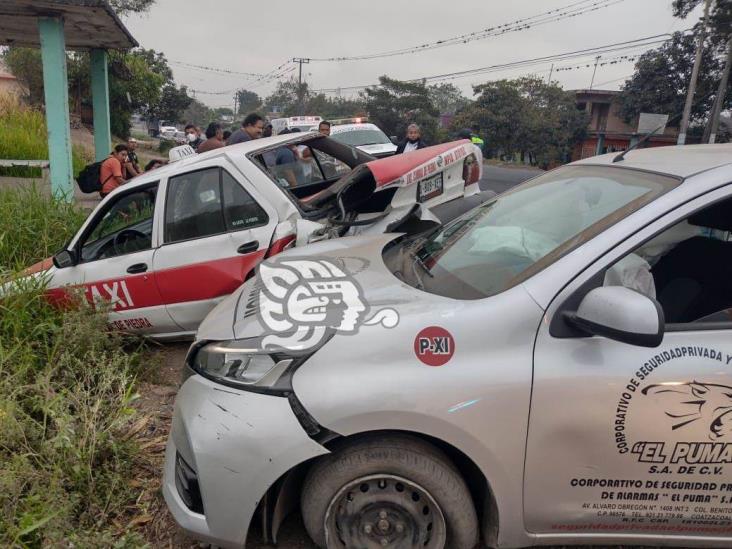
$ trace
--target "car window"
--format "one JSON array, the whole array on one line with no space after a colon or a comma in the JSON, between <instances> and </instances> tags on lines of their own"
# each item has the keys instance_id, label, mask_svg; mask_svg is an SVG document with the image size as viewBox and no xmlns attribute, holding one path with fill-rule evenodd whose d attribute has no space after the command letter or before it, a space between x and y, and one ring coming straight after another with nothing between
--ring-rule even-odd
<instances>
[{"instance_id":1,"label":"car window","mask_svg":"<svg viewBox=\"0 0 732 549\"><path fill-rule=\"evenodd\" d=\"M344 162L322 151L314 150L315 157L320 165L323 173L326 179L340 178L351 171L351 168Z\"/></svg>"},{"instance_id":2,"label":"car window","mask_svg":"<svg viewBox=\"0 0 732 549\"><path fill-rule=\"evenodd\" d=\"M227 231L233 231L240 230L262 225L266 225L268 221L268 217L266 213L262 208L232 176L224 170L222 170L222 183L223 193L224 215Z\"/></svg>"},{"instance_id":3,"label":"car window","mask_svg":"<svg viewBox=\"0 0 732 549\"><path fill-rule=\"evenodd\" d=\"M595 166L570 166L552 171L501 195L493 201L471 211L454 221L428 234L388 248L385 259L393 272L398 273L408 283L429 292L456 298L474 299L499 293L523 281L606 229L613 224L677 185L679 180L671 177L627 169Z\"/></svg>"},{"instance_id":4,"label":"car window","mask_svg":"<svg viewBox=\"0 0 732 549\"><path fill-rule=\"evenodd\" d=\"M220 168L209 168L169 178L165 214L165 241L169 243L195 238L199 238L225 232L225 227L222 204L220 174Z\"/></svg>"},{"instance_id":5,"label":"car window","mask_svg":"<svg viewBox=\"0 0 732 549\"><path fill-rule=\"evenodd\" d=\"M732 323L732 219L732 197L700 210L645 243L607 269L604 280L604 285L621 285L640 292L657 300L663 308L666 324L699 324L725 322Z\"/></svg>"},{"instance_id":6,"label":"car window","mask_svg":"<svg viewBox=\"0 0 732 549\"><path fill-rule=\"evenodd\" d=\"M99 219L95 221L81 244L81 261L89 261L117 256L151 248L153 220L157 188L156 184L141 190L116 197Z\"/></svg>"},{"instance_id":7,"label":"car window","mask_svg":"<svg viewBox=\"0 0 732 549\"><path fill-rule=\"evenodd\" d=\"M169 243L198 238L264 225L268 222L268 216L262 208L234 177L221 168L216 167L193 172L170 178L168 185L168 194L165 211L165 242Z\"/></svg>"},{"instance_id":8,"label":"car window","mask_svg":"<svg viewBox=\"0 0 732 549\"><path fill-rule=\"evenodd\" d=\"M380 144L391 144L391 140L380 130L376 129L353 129L330 134L332 138L344 144L355 146L362 146Z\"/></svg>"}]
</instances>

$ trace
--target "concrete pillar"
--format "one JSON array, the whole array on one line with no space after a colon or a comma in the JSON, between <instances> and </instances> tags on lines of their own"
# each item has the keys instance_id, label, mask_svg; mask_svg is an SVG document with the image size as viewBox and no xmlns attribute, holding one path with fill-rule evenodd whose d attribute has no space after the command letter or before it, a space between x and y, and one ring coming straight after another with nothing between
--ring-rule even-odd
<instances>
[{"instance_id":1,"label":"concrete pillar","mask_svg":"<svg viewBox=\"0 0 732 549\"><path fill-rule=\"evenodd\" d=\"M42 58L49 153L51 189L54 196L63 197L70 202L73 198L73 184L72 145L70 131L67 71L63 19L56 17L40 17L38 21Z\"/></svg>"},{"instance_id":2,"label":"concrete pillar","mask_svg":"<svg viewBox=\"0 0 732 549\"><path fill-rule=\"evenodd\" d=\"M597 143L596 148L595 155L599 155L602 154L602 150L604 147L604 140L605 136L604 133L598 133Z\"/></svg>"},{"instance_id":3,"label":"concrete pillar","mask_svg":"<svg viewBox=\"0 0 732 549\"><path fill-rule=\"evenodd\" d=\"M93 105L93 117L95 156L97 161L104 160L109 154L111 146L110 109L109 96L107 51L98 49L93 49L90 54L91 66L91 82Z\"/></svg>"}]
</instances>

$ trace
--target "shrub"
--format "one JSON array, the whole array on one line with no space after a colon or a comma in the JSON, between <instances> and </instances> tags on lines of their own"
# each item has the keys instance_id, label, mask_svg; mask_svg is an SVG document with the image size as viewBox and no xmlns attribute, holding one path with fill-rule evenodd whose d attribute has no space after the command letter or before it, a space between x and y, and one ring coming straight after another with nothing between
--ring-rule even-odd
<instances>
[{"instance_id":1,"label":"shrub","mask_svg":"<svg viewBox=\"0 0 732 549\"><path fill-rule=\"evenodd\" d=\"M24 105L14 96L0 94L0 158L15 160L45 160L49 158L45 117L41 111ZM0 176L25 177L41 178L40 169L36 168L14 167L15 168L0 168ZM74 146L72 156L74 175L78 175L79 171L91 160L84 149Z\"/></svg>"},{"instance_id":2,"label":"shrub","mask_svg":"<svg viewBox=\"0 0 732 549\"><path fill-rule=\"evenodd\" d=\"M141 342L107 330L106 311L93 309L80 299L78 308L62 310L52 307L44 297L45 283L42 277L13 277L13 291L4 291L0 303L0 477L0 547L140 547L145 540L125 530L141 489L133 482L141 457L133 423L136 377L141 371ZM74 207L32 191L0 191L0 270L42 258L60 245L74 230L84 216Z\"/></svg>"}]
</instances>

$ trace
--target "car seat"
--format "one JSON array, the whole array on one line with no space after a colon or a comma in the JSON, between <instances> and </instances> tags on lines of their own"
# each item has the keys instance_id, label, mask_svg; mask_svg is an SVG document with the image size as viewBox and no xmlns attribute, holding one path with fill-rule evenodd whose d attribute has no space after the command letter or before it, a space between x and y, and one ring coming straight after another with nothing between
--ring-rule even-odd
<instances>
[{"instance_id":1,"label":"car seat","mask_svg":"<svg viewBox=\"0 0 732 549\"><path fill-rule=\"evenodd\" d=\"M659 300L663 308L667 323L683 323L692 322L716 312L732 307L732 242L701 236L697 236L682 242L660 259L652 270ZM690 224L722 231L732 231L732 199L728 199L689 217Z\"/></svg>"}]
</instances>

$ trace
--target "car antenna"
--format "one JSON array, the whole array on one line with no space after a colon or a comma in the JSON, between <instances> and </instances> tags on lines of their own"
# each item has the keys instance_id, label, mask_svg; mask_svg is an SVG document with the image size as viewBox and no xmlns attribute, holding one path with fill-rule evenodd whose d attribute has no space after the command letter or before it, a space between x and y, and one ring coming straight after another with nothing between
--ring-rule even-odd
<instances>
[{"instance_id":1,"label":"car antenna","mask_svg":"<svg viewBox=\"0 0 732 549\"><path fill-rule=\"evenodd\" d=\"M680 114L677 114L672 118L668 120L663 124L659 126L651 131L647 133L640 139L636 143L613 158L612 162L615 163L624 160L624 156L629 152L637 148L642 144L648 140L657 132L672 122L679 118Z\"/></svg>"}]
</instances>

